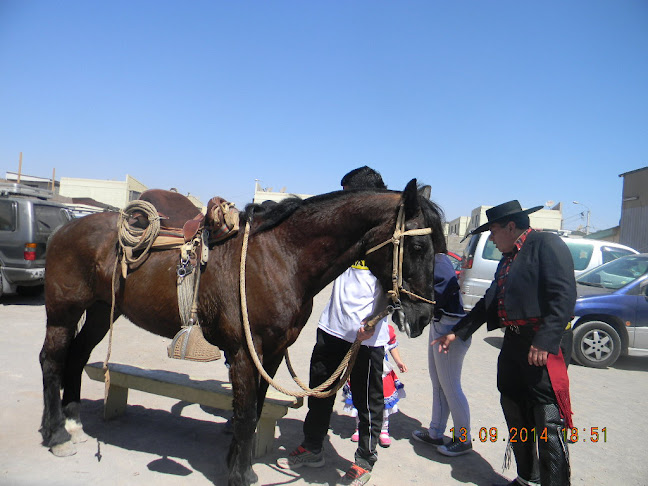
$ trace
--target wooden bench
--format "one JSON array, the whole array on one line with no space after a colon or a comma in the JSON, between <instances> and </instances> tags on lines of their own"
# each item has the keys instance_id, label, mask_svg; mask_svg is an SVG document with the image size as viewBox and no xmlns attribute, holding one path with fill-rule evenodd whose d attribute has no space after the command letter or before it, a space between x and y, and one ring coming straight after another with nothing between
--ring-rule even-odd
<instances>
[{"instance_id":1,"label":"wooden bench","mask_svg":"<svg viewBox=\"0 0 648 486\"><path fill-rule=\"evenodd\" d=\"M109 419L122 415L126 409L129 388L145 392L212 407L223 410L232 410L232 388L230 383L213 380L199 380L190 378L186 375L162 370L148 370L122 364L109 363L110 379L104 410L104 418ZM287 414L288 408L300 408L304 400L300 397L290 397L269 388L264 404L261 416L258 422L255 438L254 449L255 457L260 457L269 452L272 448L277 420ZM85 371L92 380L104 382L103 362L86 364Z\"/></svg>"}]
</instances>

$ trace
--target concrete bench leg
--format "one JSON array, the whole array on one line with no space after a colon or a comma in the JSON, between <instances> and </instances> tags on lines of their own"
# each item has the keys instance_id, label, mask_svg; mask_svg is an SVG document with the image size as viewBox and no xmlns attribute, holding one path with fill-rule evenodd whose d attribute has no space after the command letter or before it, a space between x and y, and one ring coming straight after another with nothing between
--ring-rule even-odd
<instances>
[{"instance_id":1,"label":"concrete bench leg","mask_svg":"<svg viewBox=\"0 0 648 486\"><path fill-rule=\"evenodd\" d=\"M106 396L104 404L104 419L108 420L124 414L126 408L128 396L128 389L117 385L111 384L108 388L107 396Z\"/></svg>"},{"instance_id":2,"label":"concrete bench leg","mask_svg":"<svg viewBox=\"0 0 648 486\"><path fill-rule=\"evenodd\" d=\"M254 458L258 458L266 454L272 450L274 439L276 423L276 419L272 418L261 417L258 422L255 440Z\"/></svg>"}]
</instances>

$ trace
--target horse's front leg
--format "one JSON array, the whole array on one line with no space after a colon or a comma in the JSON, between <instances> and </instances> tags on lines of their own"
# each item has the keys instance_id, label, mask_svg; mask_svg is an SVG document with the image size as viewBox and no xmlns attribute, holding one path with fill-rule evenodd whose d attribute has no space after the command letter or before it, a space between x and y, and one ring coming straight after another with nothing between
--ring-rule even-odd
<instances>
[{"instance_id":1,"label":"horse's front leg","mask_svg":"<svg viewBox=\"0 0 648 486\"><path fill-rule=\"evenodd\" d=\"M231 358L230 374L233 393L233 437L228 454L229 486L246 486L256 482L258 478L252 469L253 440L257 422L257 404L258 374L255 367L248 354L246 349L241 348Z\"/></svg>"}]
</instances>

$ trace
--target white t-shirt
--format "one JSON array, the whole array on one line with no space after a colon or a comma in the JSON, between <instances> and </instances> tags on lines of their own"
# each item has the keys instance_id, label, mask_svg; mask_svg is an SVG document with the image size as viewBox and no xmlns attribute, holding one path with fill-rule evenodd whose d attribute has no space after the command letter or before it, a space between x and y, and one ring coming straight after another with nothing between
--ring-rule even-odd
<instances>
[{"instance_id":1,"label":"white t-shirt","mask_svg":"<svg viewBox=\"0 0 648 486\"><path fill-rule=\"evenodd\" d=\"M384 291L377 280L366 266L362 260L349 268L334 281L331 297L320 317L318 327L327 333L352 343L355 341L362 321L373 314L384 310L378 307L384 302ZM385 346L389 341L388 316L377 323L375 332L371 338L362 342L363 345L374 347Z\"/></svg>"}]
</instances>

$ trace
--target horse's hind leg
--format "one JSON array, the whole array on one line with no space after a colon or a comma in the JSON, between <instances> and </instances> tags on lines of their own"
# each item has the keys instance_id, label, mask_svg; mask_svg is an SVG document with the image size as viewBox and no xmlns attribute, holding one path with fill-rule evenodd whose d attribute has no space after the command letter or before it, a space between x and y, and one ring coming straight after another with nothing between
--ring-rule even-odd
<instances>
[{"instance_id":1,"label":"horse's hind leg","mask_svg":"<svg viewBox=\"0 0 648 486\"><path fill-rule=\"evenodd\" d=\"M65 428L65 417L63 413L61 401L61 390L69 348L76 332L77 323L84 310L80 308L70 308L54 311L48 307L46 332L43 346L39 356L43 378L43 390L44 408L40 432L43 438L43 444L51 449L54 454L60 456L73 455L76 451L70 440L70 435Z\"/></svg>"},{"instance_id":2,"label":"horse's hind leg","mask_svg":"<svg viewBox=\"0 0 648 486\"><path fill-rule=\"evenodd\" d=\"M84 311L80 309L68 310L62 314L48 310L48 320L45 341L39 357L43 374L44 408L41 430L44 445L50 448L53 454L59 456L68 456L76 452L72 442L82 441L84 437L79 414L81 374L92 350L105 335L109 326L109 310L105 304L96 304L87 310L85 322L80 332L75 336L79 319ZM61 389L63 389L63 400L61 400Z\"/></svg>"},{"instance_id":3,"label":"horse's hind leg","mask_svg":"<svg viewBox=\"0 0 648 486\"><path fill-rule=\"evenodd\" d=\"M99 301L86 311L86 320L81 330L74 339L71 344L65 367L63 382L63 412L66 419L65 425L66 429L71 435L73 443L83 442L88 439L83 431L80 416L80 395L82 372L89 359L91 352L104 337L109 329L110 306ZM116 312L115 319L120 315Z\"/></svg>"}]
</instances>

